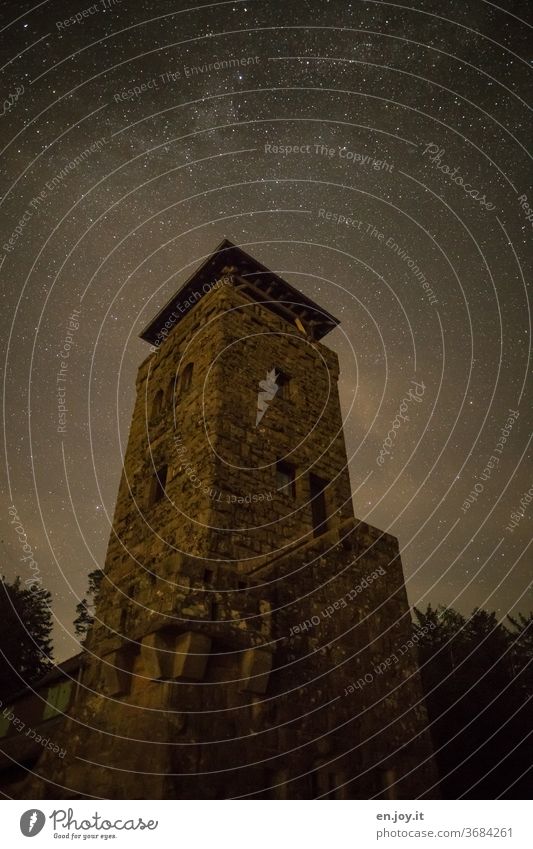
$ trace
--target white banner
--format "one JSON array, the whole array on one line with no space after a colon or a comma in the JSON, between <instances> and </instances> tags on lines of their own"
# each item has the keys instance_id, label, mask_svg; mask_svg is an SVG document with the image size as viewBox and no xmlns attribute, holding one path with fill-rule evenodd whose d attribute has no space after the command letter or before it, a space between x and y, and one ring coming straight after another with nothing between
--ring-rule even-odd
<instances>
[{"instance_id":1,"label":"white banner","mask_svg":"<svg viewBox=\"0 0 533 849\"><path fill-rule=\"evenodd\" d=\"M52 800L32 802L18 801L3 801L0 808L2 825L2 845L9 849L13 847L57 847L68 841L83 845L107 845L125 847L155 846L159 849L182 847L189 849L241 849L285 849L292 846L310 848L376 846L443 849L452 846L532 849L531 818L526 816L527 801L430 801L424 802L338 801L333 803L310 801L290 802L266 801L122 801Z\"/></svg>"}]
</instances>

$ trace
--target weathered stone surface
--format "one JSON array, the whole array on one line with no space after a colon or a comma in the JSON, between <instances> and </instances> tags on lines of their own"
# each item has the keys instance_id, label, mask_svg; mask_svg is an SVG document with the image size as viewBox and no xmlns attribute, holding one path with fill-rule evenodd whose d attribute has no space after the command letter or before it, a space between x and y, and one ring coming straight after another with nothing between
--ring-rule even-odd
<instances>
[{"instance_id":1,"label":"weathered stone surface","mask_svg":"<svg viewBox=\"0 0 533 849\"><path fill-rule=\"evenodd\" d=\"M102 678L103 692L111 696L116 696L123 695L129 691L131 684L131 653L119 650L111 653L103 659L102 669L103 673Z\"/></svg>"},{"instance_id":2,"label":"weathered stone surface","mask_svg":"<svg viewBox=\"0 0 533 849\"><path fill-rule=\"evenodd\" d=\"M146 636L142 639L141 645L139 662L136 667L136 671L137 675L143 675L151 679L162 679L172 677L173 659L171 652L172 650L170 643L165 638L163 634L156 632Z\"/></svg>"},{"instance_id":3,"label":"weathered stone surface","mask_svg":"<svg viewBox=\"0 0 533 849\"><path fill-rule=\"evenodd\" d=\"M178 679L183 678L198 681L202 680L204 677L212 640L203 633L187 632L178 637L173 647L173 661L172 678Z\"/></svg>"},{"instance_id":4,"label":"weathered stone surface","mask_svg":"<svg viewBox=\"0 0 533 849\"><path fill-rule=\"evenodd\" d=\"M242 675L241 686L242 690L257 694L264 694L268 686L270 674L272 667L272 653L269 651L259 649L249 649L244 652L242 656L241 675Z\"/></svg>"}]
</instances>

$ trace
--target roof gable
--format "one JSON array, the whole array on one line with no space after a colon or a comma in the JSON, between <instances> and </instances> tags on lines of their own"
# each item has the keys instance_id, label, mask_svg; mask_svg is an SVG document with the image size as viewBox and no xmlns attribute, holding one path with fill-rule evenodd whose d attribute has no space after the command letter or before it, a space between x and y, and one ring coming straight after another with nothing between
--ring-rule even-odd
<instances>
[{"instance_id":1,"label":"roof gable","mask_svg":"<svg viewBox=\"0 0 533 849\"><path fill-rule=\"evenodd\" d=\"M230 274L235 287L253 300L263 303L264 307L294 323L299 322L308 334L318 340L340 323L336 318L298 290L227 239L224 239L210 256L204 261L143 330L139 337L152 344L157 344L162 329L170 317L178 310L178 318L173 321L173 327L192 309L208 289L203 289L224 274Z\"/></svg>"}]
</instances>

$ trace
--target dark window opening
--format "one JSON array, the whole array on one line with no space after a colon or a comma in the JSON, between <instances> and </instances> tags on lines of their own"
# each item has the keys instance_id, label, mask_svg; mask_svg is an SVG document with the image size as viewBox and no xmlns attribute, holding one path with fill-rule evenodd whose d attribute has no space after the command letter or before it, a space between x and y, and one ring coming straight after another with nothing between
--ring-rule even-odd
<instances>
[{"instance_id":1,"label":"dark window opening","mask_svg":"<svg viewBox=\"0 0 533 849\"><path fill-rule=\"evenodd\" d=\"M294 497L296 496L295 475L295 467L291 464L284 461L278 461L276 465L276 477L277 489L282 491Z\"/></svg>"},{"instance_id":2,"label":"dark window opening","mask_svg":"<svg viewBox=\"0 0 533 849\"><path fill-rule=\"evenodd\" d=\"M163 390L159 389L156 393L154 397L152 408L152 418L158 417L161 413L163 408L164 394Z\"/></svg>"},{"instance_id":3,"label":"dark window opening","mask_svg":"<svg viewBox=\"0 0 533 849\"><path fill-rule=\"evenodd\" d=\"M190 388L192 383L193 363L191 362L186 365L183 371L181 379L180 388L180 394L187 392Z\"/></svg>"},{"instance_id":4,"label":"dark window opening","mask_svg":"<svg viewBox=\"0 0 533 849\"><path fill-rule=\"evenodd\" d=\"M277 394L278 397L286 400L290 400L291 394L291 390L290 377L285 373L281 370L275 369L277 375L276 382L279 388Z\"/></svg>"},{"instance_id":5,"label":"dark window opening","mask_svg":"<svg viewBox=\"0 0 533 849\"><path fill-rule=\"evenodd\" d=\"M151 495L150 502L151 504L155 504L164 498L165 494L165 489L167 481L168 466L164 465L158 469L152 479Z\"/></svg>"},{"instance_id":6,"label":"dark window opening","mask_svg":"<svg viewBox=\"0 0 533 849\"><path fill-rule=\"evenodd\" d=\"M170 408L173 405L177 387L176 386L176 380L174 377L170 382L167 389L167 404Z\"/></svg>"},{"instance_id":7,"label":"dark window opening","mask_svg":"<svg viewBox=\"0 0 533 849\"><path fill-rule=\"evenodd\" d=\"M328 530L327 515L327 510L325 492L328 482L310 472L309 478L312 515L312 521L315 537L320 536Z\"/></svg>"}]
</instances>

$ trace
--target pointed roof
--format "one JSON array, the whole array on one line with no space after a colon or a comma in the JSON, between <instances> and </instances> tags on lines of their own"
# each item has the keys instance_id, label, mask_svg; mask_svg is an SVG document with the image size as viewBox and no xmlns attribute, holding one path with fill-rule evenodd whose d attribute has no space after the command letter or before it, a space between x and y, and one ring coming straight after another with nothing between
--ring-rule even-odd
<instances>
[{"instance_id":1,"label":"pointed roof","mask_svg":"<svg viewBox=\"0 0 533 849\"><path fill-rule=\"evenodd\" d=\"M310 336L319 340L339 324L339 320L298 290L227 239L224 239L215 250L197 269L143 330L139 337L151 344L155 344L166 322L177 309L180 317L172 322L174 327L189 312L204 294L204 285L208 285L224 274L231 274L234 286L253 300L264 303L265 308L281 316L291 323L300 323Z\"/></svg>"}]
</instances>

